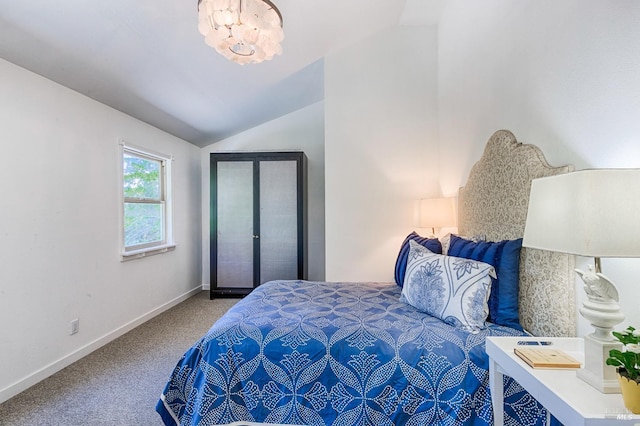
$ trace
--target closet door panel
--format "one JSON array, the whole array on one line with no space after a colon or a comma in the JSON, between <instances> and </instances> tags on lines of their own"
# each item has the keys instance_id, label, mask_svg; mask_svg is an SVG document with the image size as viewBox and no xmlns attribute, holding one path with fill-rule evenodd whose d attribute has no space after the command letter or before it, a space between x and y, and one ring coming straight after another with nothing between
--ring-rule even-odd
<instances>
[{"instance_id":1,"label":"closet door panel","mask_svg":"<svg viewBox=\"0 0 640 426\"><path fill-rule=\"evenodd\" d=\"M228 288L253 288L254 274L254 204L253 161L219 161L217 165L217 276L217 287Z\"/></svg>"},{"instance_id":2,"label":"closet door panel","mask_svg":"<svg viewBox=\"0 0 640 426\"><path fill-rule=\"evenodd\" d=\"M275 279L298 279L298 204L297 181L297 161L260 161L260 284Z\"/></svg>"}]
</instances>

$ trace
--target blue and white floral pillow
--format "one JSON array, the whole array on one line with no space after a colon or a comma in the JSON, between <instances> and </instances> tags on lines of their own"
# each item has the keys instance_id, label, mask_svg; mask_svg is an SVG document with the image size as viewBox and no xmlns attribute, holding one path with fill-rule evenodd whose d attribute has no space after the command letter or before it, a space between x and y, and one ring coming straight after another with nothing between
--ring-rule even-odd
<instances>
[{"instance_id":1,"label":"blue and white floral pillow","mask_svg":"<svg viewBox=\"0 0 640 426\"><path fill-rule=\"evenodd\" d=\"M492 279L496 277L494 268L489 264L472 260L433 253L417 243L410 241L410 249L403 288L400 300L412 306L421 311L441 319L449 324L473 331L484 328L486 319L488 315L488 299L490 294Z\"/></svg>"}]
</instances>

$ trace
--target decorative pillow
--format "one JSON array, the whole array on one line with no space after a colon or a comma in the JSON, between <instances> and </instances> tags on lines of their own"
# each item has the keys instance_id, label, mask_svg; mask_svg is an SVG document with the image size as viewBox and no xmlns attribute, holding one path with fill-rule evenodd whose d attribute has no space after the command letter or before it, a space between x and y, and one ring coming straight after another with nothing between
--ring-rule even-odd
<instances>
[{"instance_id":1,"label":"decorative pillow","mask_svg":"<svg viewBox=\"0 0 640 426\"><path fill-rule=\"evenodd\" d=\"M456 235L449 233L444 236L439 238L441 242L442 248L442 254L449 255L450 241L451 243L451 236ZM486 241L486 237L483 235L478 235L471 237L463 237L457 236L461 238L465 238L468 240L475 242L482 242Z\"/></svg>"},{"instance_id":2,"label":"decorative pillow","mask_svg":"<svg viewBox=\"0 0 640 426\"><path fill-rule=\"evenodd\" d=\"M466 258L487 263L495 268L497 276L492 285L489 301L489 312L488 321L519 330L523 329L519 321L518 299L519 295L519 275L520 253L523 239L505 240L498 242L490 242L486 241L474 242L452 234L449 248L448 255Z\"/></svg>"},{"instance_id":3,"label":"decorative pillow","mask_svg":"<svg viewBox=\"0 0 640 426\"><path fill-rule=\"evenodd\" d=\"M409 254L409 241L413 240L425 247L432 252L440 254L442 253L442 247L440 241L436 238L428 238L422 237L414 231L406 237L401 246L395 265L395 282L401 287L403 286L408 254Z\"/></svg>"},{"instance_id":4,"label":"decorative pillow","mask_svg":"<svg viewBox=\"0 0 640 426\"><path fill-rule=\"evenodd\" d=\"M400 300L412 306L421 311L441 319L445 322L472 331L484 328L488 312L487 302L491 288L492 277L495 277L495 271L491 265L473 260L436 254L413 241L409 241L410 249L405 279Z\"/></svg>"},{"instance_id":5,"label":"decorative pillow","mask_svg":"<svg viewBox=\"0 0 640 426\"><path fill-rule=\"evenodd\" d=\"M450 243L451 233L447 233L447 234L439 238L442 248L442 254L447 255L448 253Z\"/></svg>"}]
</instances>

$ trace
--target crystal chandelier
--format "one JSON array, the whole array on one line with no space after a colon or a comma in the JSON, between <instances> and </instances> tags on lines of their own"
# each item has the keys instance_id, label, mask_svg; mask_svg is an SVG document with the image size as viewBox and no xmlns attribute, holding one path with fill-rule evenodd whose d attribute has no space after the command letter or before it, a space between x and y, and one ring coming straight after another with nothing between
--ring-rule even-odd
<instances>
[{"instance_id":1,"label":"crystal chandelier","mask_svg":"<svg viewBox=\"0 0 640 426\"><path fill-rule=\"evenodd\" d=\"M198 26L200 31L205 37L205 42L231 61L241 64L256 63L272 59L274 55L282 53L282 48L280 44L284 37L282 26L282 16L274 4L268 0L198 0L199 19Z\"/></svg>"}]
</instances>

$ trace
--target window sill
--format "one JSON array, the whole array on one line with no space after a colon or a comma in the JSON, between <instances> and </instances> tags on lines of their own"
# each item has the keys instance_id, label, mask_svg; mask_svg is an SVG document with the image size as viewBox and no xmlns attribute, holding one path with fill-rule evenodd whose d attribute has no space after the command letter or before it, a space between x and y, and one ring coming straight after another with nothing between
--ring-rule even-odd
<instances>
[{"instance_id":1,"label":"window sill","mask_svg":"<svg viewBox=\"0 0 640 426\"><path fill-rule=\"evenodd\" d=\"M165 245L153 247L132 251L122 253L122 262L133 260L164 253L170 252L175 250L176 246L175 244L165 244Z\"/></svg>"}]
</instances>

